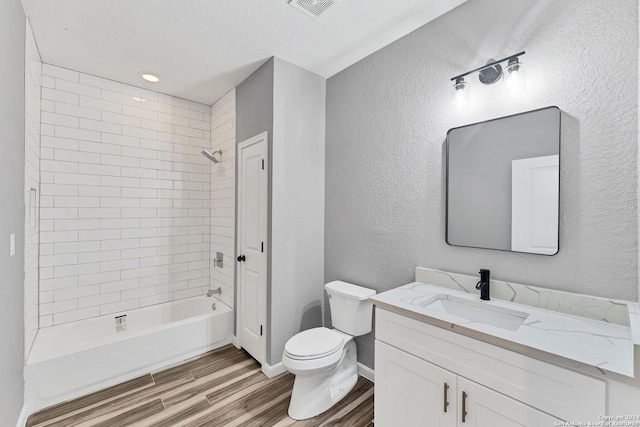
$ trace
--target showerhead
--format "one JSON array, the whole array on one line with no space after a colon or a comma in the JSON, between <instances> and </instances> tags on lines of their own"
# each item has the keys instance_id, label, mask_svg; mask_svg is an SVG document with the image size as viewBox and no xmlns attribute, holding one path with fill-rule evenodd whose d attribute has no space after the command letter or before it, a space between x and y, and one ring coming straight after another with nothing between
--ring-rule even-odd
<instances>
[{"instance_id":1,"label":"showerhead","mask_svg":"<svg viewBox=\"0 0 640 427\"><path fill-rule=\"evenodd\" d=\"M214 163L219 163L221 160L215 158L214 154L219 154L221 159L222 151L223 150L219 150L212 153L205 149L204 149L200 152Z\"/></svg>"}]
</instances>

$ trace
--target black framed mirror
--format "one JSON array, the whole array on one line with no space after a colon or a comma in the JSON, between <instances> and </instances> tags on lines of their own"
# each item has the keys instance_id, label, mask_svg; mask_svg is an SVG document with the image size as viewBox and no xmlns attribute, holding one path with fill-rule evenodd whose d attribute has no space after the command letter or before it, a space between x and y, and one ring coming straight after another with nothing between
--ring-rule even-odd
<instances>
[{"instance_id":1,"label":"black framed mirror","mask_svg":"<svg viewBox=\"0 0 640 427\"><path fill-rule=\"evenodd\" d=\"M540 109L450 129L447 134L446 145L446 242L450 245L549 255L555 255L559 249L560 152L560 131L561 111L555 106Z\"/></svg>"}]
</instances>

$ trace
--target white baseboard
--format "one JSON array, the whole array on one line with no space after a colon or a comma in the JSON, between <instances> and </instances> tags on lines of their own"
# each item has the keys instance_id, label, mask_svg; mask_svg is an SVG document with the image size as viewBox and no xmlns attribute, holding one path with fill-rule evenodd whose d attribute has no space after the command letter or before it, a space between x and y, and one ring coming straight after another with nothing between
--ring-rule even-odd
<instances>
[{"instance_id":1,"label":"white baseboard","mask_svg":"<svg viewBox=\"0 0 640 427\"><path fill-rule=\"evenodd\" d=\"M358 374L363 377L367 379L373 383L375 383L375 371L372 369L360 363L358 363Z\"/></svg>"},{"instance_id":2,"label":"white baseboard","mask_svg":"<svg viewBox=\"0 0 640 427\"><path fill-rule=\"evenodd\" d=\"M25 427L27 420L29 416L32 411L28 409L26 402L23 406L21 411L17 422L16 427Z\"/></svg>"},{"instance_id":3,"label":"white baseboard","mask_svg":"<svg viewBox=\"0 0 640 427\"><path fill-rule=\"evenodd\" d=\"M268 363L263 363L262 366L262 371L268 378L272 378L281 374L287 371L287 370L282 363L282 362L279 363L273 366L266 364Z\"/></svg>"},{"instance_id":4,"label":"white baseboard","mask_svg":"<svg viewBox=\"0 0 640 427\"><path fill-rule=\"evenodd\" d=\"M233 335L232 339L232 343L237 349L241 349L241 346L239 340L237 336Z\"/></svg>"}]
</instances>

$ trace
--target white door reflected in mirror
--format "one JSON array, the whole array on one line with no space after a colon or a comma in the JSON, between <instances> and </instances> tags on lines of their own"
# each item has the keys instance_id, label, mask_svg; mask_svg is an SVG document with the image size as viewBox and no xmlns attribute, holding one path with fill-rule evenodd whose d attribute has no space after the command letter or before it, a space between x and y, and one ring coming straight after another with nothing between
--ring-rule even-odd
<instances>
[{"instance_id":1,"label":"white door reflected in mirror","mask_svg":"<svg viewBox=\"0 0 640 427\"><path fill-rule=\"evenodd\" d=\"M512 251L552 255L558 252L558 221L559 155L546 156L516 160L512 161L512 214L511 247Z\"/></svg>"}]
</instances>

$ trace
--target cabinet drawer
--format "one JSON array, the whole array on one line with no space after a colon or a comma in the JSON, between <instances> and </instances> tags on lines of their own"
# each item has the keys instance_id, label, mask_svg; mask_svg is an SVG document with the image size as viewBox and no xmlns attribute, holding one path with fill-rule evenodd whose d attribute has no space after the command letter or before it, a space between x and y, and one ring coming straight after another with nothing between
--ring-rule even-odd
<instances>
[{"instance_id":1,"label":"cabinet drawer","mask_svg":"<svg viewBox=\"0 0 640 427\"><path fill-rule=\"evenodd\" d=\"M597 420L598 415L605 415L606 389L605 381L595 378L508 350L404 316L376 307L376 339L380 340L430 362L520 401L526 404L564 420Z\"/></svg>"}]
</instances>

